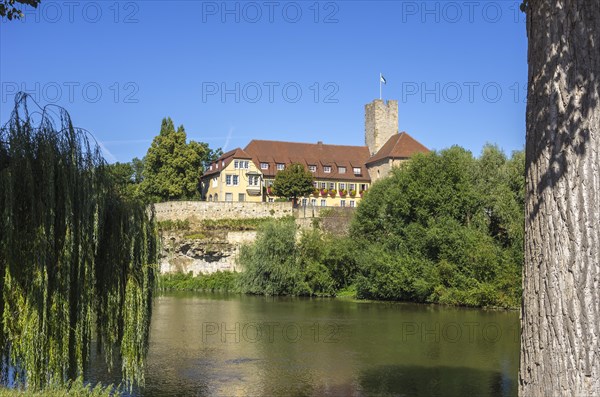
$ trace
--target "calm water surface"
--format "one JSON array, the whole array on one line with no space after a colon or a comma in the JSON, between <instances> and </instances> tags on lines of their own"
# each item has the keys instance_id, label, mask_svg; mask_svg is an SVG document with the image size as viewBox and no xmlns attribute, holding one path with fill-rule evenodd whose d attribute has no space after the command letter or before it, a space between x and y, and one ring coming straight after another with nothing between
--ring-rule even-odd
<instances>
[{"instance_id":1,"label":"calm water surface","mask_svg":"<svg viewBox=\"0 0 600 397\"><path fill-rule=\"evenodd\" d=\"M177 293L159 296L155 299L145 388L134 393L145 396L516 396L519 351L518 330L518 313L398 303L361 302L339 299L271 298L237 295ZM100 362L94 361L89 380L119 383L120 373L107 374Z\"/></svg>"}]
</instances>

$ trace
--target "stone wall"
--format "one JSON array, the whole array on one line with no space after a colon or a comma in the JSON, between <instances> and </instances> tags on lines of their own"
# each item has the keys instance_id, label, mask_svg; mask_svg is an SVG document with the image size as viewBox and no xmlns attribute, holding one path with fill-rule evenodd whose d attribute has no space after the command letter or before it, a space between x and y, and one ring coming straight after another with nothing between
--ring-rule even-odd
<instances>
[{"instance_id":1,"label":"stone wall","mask_svg":"<svg viewBox=\"0 0 600 397\"><path fill-rule=\"evenodd\" d=\"M169 273L193 273L193 275L213 273L219 271L239 271L237 260L241 246L253 242L256 237L256 231L236 231L222 232L218 231L204 238L187 239L179 232L166 232L162 234L162 248L159 256L160 272L164 274Z\"/></svg>"},{"instance_id":2,"label":"stone wall","mask_svg":"<svg viewBox=\"0 0 600 397\"><path fill-rule=\"evenodd\" d=\"M365 106L365 143L368 147L371 155L373 155L388 141L390 137L398 133L398 101L394 100L385 101L377 99Z\"/></svg>"},{"instance_id":3,"label":"stone wall","mask_svg":"<svg viewBox=\"0 0 600 397\"><path fill-rule=\"evenodd\" d=\"M205 230L200 233L195 233L194 226L204 219L226 219L261 218L268 217L279 218L292 215L296 218L296 223L299 229L310 228L317 224L322 230L341 235L347 234L351 218L355 208L309 206L292 209L292 203L189 202L181 201L154 204L158 221L189 220L193 230L181 231L161 231L160 273L178 273L209 274L218 271L239 271L237 260L242 245L254 242L256 235L256 231Z\"/></svg>"},{"instance_id":4,"label":"stone wall","mask_svg":"<svg viewBox=\"0 0 600 397\"><path fill-rule=\"evenodd\" d=\"M159 203L155 204L156 217L158 221L171 220L181 220L226 219L235 219L258 218L270 217L279 218L292 215L292 203L288 202L265 203L241 202L217 202L195 201L171 201L169 202Z\"/></svg>"}]
</instances>

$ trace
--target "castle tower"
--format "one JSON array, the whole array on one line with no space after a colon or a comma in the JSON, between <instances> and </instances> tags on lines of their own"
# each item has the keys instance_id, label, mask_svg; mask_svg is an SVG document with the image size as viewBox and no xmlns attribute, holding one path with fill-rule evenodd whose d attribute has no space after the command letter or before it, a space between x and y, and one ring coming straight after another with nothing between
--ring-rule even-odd
<instances>
[{"instance_id":1,"label":"castle tower","mask_svg":"<svg viewBox=\"0 0 600 397\"><path fill-rule=\"evenodd\" d=\"M365 106L365 143L369 150L371 155L377 153L382 146L394 135L398 133L398 100L389 100L385 103L382 99L377 99Z\"/></svg>"}]
</instances>

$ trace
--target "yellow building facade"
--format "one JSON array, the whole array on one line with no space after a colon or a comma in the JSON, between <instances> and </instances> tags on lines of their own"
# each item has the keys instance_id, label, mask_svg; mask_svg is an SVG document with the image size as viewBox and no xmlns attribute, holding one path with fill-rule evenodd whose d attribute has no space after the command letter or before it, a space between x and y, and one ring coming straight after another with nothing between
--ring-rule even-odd
<instances>
[{"instance_id":1,"label":"yellow building facade","mask_svg":"<svg viewBox=\"0 0 600 397\"><path fill-rule=\"evenodd\" d=\"M207 201L244 202L259 202L263 201L263 188L264 184L262 174L248 155L238 148L223 155L216 161L210 165L208 170L204 174L202 178L202 193L203 199Z\"/></svg>"},{"instance_id":2,"label":"yellow building facade","mask_svg":"<svg viewBox=\"0 0 600 397\"><path fill-rule=\"evenodd\" d=\"M278 199L270 192L277 173L285 169L290 163L300 163L313 174L314 193L300 199L298 204L306 206L356 207L373 182L388 175L392 168L399 165L416 153L427 153L429 150L405 132L398 133L398 101L389 101L375 100L365 106L365 146L353 146L325 144L321 142L309 143L257 140L252 140L244 149L238 148L227 152L210 165L201 177L202 195L203 200L212 201L233 201L272 202Z\"/></svg>"}]
</instances>

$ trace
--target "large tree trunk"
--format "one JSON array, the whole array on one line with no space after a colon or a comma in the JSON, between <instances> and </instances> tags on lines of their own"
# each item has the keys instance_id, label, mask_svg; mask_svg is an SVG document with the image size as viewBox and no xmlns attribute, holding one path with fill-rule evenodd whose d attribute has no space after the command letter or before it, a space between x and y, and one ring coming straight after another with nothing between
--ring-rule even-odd
<instances>
[{"instance_id":1,"label":"large tree trunk","mask_svg":"<svg viewBox=\"0 0 600 397\"><path fill-rule=\"evenodd\" d=\"M529 0L527 15L529 82L527 110L526 157L527 187L525 233L525 264L523 274L523 291L520 378L519 394L523 396L583 396L600 395L600 113L599 93L600 69L600 0Z\"/></svg>"}]
</instances>

